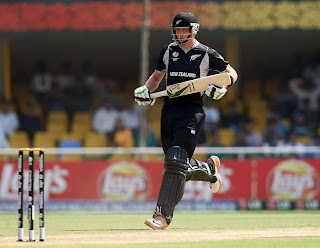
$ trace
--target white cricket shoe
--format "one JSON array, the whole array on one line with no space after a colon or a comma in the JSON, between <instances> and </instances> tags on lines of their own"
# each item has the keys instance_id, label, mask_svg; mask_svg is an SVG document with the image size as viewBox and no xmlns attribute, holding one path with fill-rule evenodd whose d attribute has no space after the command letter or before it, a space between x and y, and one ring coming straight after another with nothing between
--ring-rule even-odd
<instances>
[{"instance_id":1,"label":"white cricket shoe","mask_svg":"<svg viewBox=\"0 0 320 248\"><path fill-rule=\"evenodd\" d=\"M211 182L209 182L209 184L210 188L213 193L218 193L220 191L222 183L222 180L218 172L218 170L220 166L220 161L218 157L213 155L207 160L208 165L209 164L214 165L215 169L215 174L213 175L217 177L217 181L213 183Z\"/></svg>"},{"instance_id":2,"label":"white cricket shoe","mask_svg":"<svg viewBox=\"0 0 320 248\"><path fill-rule=\"evenodd\" d=\"M145 224L155 230L163 230L168 229L169 225L167 224L166 219L163 215L159 215L153 218L145 220Z\"/></svg>"}]
</instances>

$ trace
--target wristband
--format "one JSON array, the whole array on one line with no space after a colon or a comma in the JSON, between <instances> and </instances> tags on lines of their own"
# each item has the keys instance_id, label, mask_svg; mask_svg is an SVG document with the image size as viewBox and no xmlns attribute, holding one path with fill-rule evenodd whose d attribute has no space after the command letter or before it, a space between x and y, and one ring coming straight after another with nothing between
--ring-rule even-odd
<instances>
[{"instance_id":1,"label":"wristband","mask_svg":"<svg viewBox=\"0 0 320 248\"><path fill-rule=\"evenodd\" d=\"M229 86L233 85L234 81L233 77L229 75L231 83L231 84L226 87L231 87Z\"/></svg>"}]
</instances>

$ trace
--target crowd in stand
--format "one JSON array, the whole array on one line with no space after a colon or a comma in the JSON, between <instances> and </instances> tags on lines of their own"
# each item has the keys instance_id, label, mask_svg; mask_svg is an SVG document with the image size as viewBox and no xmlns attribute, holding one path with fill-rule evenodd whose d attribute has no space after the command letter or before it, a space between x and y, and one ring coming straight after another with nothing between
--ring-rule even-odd
<instances>
[{"instance_id":1,"label":"crowd in stand","mask_svg":"<svg viewBox=\"0 0 320 248\"><path fill-rule=\"evenodd\" d=\"M35 97L28 101L26 110L22 112L19 108L10 108L11 101L3 98L0 110L0 147L10 147L8 137L17 130L27 131L31 141L35 132L45 129L46 114L53 110L60 110L67 111L70 119L75 112L92 112L92 130L107 135L111 146L127 147L138 146L138 142L140 122L139 115L140 107L134 103L133 97L123 97L118 83L99 76L93 70L89 63L84 63L80 75L72 74L72 64L67 62L61 64L60 72L53 75L47 71L46 64L42 62L37 64L37 69L30 81L30 92L25 92ZM266 145L271 146L320 145L320 54L316 54L307 66L300 66L298 70L294 67L288 78L279 85L278 90L266 97L269 105L268 118L262 131L258 133L255 128L255 120L244 111L239 113L235 101L230 101L225 105L228 110L223 113L215 105L214 101L206 101L205 110L207 117L203 132L198 143L204 146L224 146L220 141L219 128L227 128L234 131L235 139L231 146L261 146ZM159 146L160 141L155 138L154 130L150 130L148 141L148 146ZM35 110L36 103L42 106L42 117ZM133 92L126 92L127 96ZM302 141L301 137L308 137ZM242 97L240 92L238 98Z\"/></svg>"}]
</instances>

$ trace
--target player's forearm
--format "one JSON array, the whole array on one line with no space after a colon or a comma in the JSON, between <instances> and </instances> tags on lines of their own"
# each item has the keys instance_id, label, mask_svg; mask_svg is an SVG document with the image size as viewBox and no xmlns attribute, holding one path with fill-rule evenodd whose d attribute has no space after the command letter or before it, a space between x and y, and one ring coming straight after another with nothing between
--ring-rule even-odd
<instances>
[{"instance_id":1,"label":"player's forearm","mask_svg":"<svg viewBox=\"0 0 320 248\"><path fill-rule=\"evenodd\" d=\"M146 83L145 85L149 88L150 92L152 92L156 90L158 88L161 81L163 77L164 76L160 73L156 71L149 77L149 78Z\"/></svg>"}]
</instances>

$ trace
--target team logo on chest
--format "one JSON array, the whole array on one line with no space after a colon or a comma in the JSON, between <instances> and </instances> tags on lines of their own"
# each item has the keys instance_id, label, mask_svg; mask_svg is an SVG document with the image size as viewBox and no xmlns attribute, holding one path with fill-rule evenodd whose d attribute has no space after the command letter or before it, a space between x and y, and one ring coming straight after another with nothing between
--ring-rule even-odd
<instances>
[{"instance_id":1,"label":"team logo on chest","mask_svg":"<svg viewBox=\"0 0 320 248\"><path fill-rule=\"evenodd\" d=\"M190 61L195 60L202 55L200 54L195 54L190 57Z\"/></svg>"},{"instance_id":2,"label":"team logo on chest","mask_svg":"<svg viewBox=\"0 0 320 248\"><path fill-rule=\"evenodd\" d=\"M179 52L173 52L172 55L172 59L171 57L172 61L176 61L180 58L177 57L179 56Z\"/></svg>"}]
</instances>

